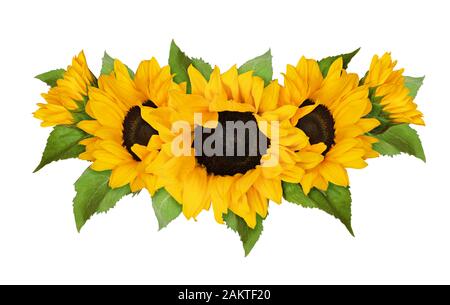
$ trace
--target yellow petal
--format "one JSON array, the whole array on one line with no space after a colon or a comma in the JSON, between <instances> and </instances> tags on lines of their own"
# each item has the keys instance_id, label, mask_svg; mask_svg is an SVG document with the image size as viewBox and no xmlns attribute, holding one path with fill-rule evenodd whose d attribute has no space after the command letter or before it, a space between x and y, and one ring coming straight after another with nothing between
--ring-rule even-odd
<instances>
[{"instance_id":1,"label":"yellow petal","mask_svg":"<svg viewBox=\"0 0 450 305\"><path fill-rule=\"evenodd\" d=\"M349 181L347 172L344 167L339 164L331 162L323 162L320 167L320 174L327 180L337 185L343 186L347 186L349 185Z\"/></svg>"},{"instance_id":2,"label":"yellow petal","mask_svg":"<svg viewBox=\"0 0 450 305\"><path fill-rule=\"evenodd\" d=\"M235 101L239 101L240 99L239 90L238 75L238 71L236 65L232 67L222 75L222 79L224 86L227 91L227 94L229 99L233 99Z\"/></svg>"},{"instance_id":3,"label":"yellow petal","mask_svg":"<svg viewBox=\"0 0 450 305\"><path fill-rule=\"evenodd\" d=\"M195 168L191 173L190 177L184 183L184 189L182 197L183 211L186 218L196 217L204 207L205 203L208 199L206 195L208 188L208 181L207 177L206 170L199 168Z\"/></svg>"},{"instance_id":4,"label":"yellow petal","mask_svg":"<svg viewBox=\"0 0 450 305\"><path fill-rule=\"evenodd\" d=\"M248 103L252 103L252 98L251 94L253 81L253 71L248 71L248 72L241 74L238 76L241 101Z\"/></svg>"},{"instance_id":5,"label":"yellow petal","mask_svg":"<svg viewBox=\"0 0 450 305\"><path fill-rule=\"evenodd\" d=\"M118 188L128 184L132 182L135 178L137 174L136 167L136 162L130 162L118 166L114 169L112 170L110 179L109 184L111 188Z\"/></svg>"},{"instance_id":6,"label":"yellow petal","mask_svg":"<svg viewBox=\"0 0 450 305\"><path fill-rule=\"evenodd\" d=\"M203 76L196 68L191 65L190 65L188 69L188 73L191 84L192 95L193 94L201 95L205 96L205 90L207 83L206 79Z\"/></svg>"},{"instance_id":7,"label":"yellow petal","mask_svg":"<svg viewBox=\"0 0 450 305\"><path fill-rule=\"evenodd\" d=\"M268 198L277 203L281 203L282 195L282 193L281 180L277 179L267 179L261 176L255 181L254 186L261 194L267 198Z\"/></svg>"},{"instance_id":8,"label":"yellow petal","mask_svg":"<svg viewBox=\"0 0 450 305\"><path fill-rule=\"evenodd\" d=\"M215 100L209 104L209 111L214 112L232 111L241 112L255 112L255 108L251 105L243 103L240 103L232 101L223 101Z\"/></svg>"}]
</instances>

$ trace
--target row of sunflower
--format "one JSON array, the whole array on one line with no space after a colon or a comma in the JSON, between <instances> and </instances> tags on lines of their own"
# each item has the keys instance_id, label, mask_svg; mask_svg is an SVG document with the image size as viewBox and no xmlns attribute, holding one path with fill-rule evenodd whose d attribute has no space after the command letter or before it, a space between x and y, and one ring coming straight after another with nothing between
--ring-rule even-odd
<instances>
[{"instance_id":1,"label":"row of sunflower","mask_svg":"<svg viewBox=\"0 0 450 305\"><path fill-rule=\"evenodd\" d=\"M422 115L413 100L424 79L404 76L403 69L395 69L396 63L389 54L374 56L367 72L362 79L346 70L349 62L358 51L317 60L302 57L296 65L287 65L283 85L272 79L272 58L270 51L239 66L234 66L224 72L200 59L187 57L172 41L168 65L161 67L155 58L142 61L135 73L123 63L105 53L101 73L98 80L89 69L83 52L76 56L66 70L58 69L36 76L52 88L42 96L47 103L40 103L34 116L42 121L41 125L53 127L40 163L36 171L53 161L71 158L78 158L92 162L75 184L74 213L78 231L93 214L109 211L124 196L146 190L151 194L153 207L161 230L182 213L188 219L195 219L199 213L212 207L216 221L229 227L240 235L247 256L262 233L262 222L267 217L269 201L280 204L282 199L304 207L320 209L338 218L352 234L351 219L351 201L347 168L361 169L367 166L367 159L385 155L407 153L426 161L417 133L409 124L424 125ZM198 136L201 145L219 130L216 125L231 122L254 122L258 128L258 139L263 139L254 154L249 154L249 136L235 140L236 134L220 133L223 140L218 152L225 152L230 141L244 146L244 155L204 154L193 144ZM177 154L174 150L180 138L188 141L187 154ZM175 122L184 122L186 129L173 129ZM272 131L276 122L276 137ZM268 165L273 158L278 161ZM201 113L200 122L195 118Z\"/></svg>"}]
</instances>

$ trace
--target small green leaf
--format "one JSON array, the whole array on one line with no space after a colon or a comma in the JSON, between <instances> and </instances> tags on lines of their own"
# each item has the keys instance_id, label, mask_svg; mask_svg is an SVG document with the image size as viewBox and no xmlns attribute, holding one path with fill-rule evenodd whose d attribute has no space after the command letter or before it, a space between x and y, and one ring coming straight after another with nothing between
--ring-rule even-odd
<instances>
[{"instance_id":1,"label":"small green leaf","mask_svg":"<svg viewBox=\"0 0 450 305\"><path fill-rule=\"evenodd\" d=\"M165 227L172 221L179 216L182 211L182 206L163 188L162 188L156 192L152 198L152 205L159 224L159 231Z\"/></svg>"},{"instance_id":2,"label":"small green leaf","mask_svg":"<svg viewBox=\"0 0 450 305\"><path fill-rule=\"evenodd\" d=\"M370 134L379 140L379 142L373 144L373 148L381 154L390 156L397 155L401 153L406 153L412 156L414 156L426 162L425 154L419 137L416 131L407 124L401 124L388 128L384 133L378 134Z\"/></svg>"},{"instance_id":3,"label":"small green leaf","mask_svg":"<svg viewBox=\"0 0 450 305\"><path fill-rule=\"evenodd\" d=\"M343 68L346 69L348 68L348 65L354 56L359 52L360 48L358 48L352 52L343 54L340 55L327 57L322 59L318 62L320 70L321 70L323 77L326 77L330 67L334 61L341 57L343 58Z\"/></svg>"},{"instance_id":4,"label":"small green leaf","mask_svg":"<svg viewBox=\"0 0 450 305\"><path fill-rule=\"evenodd\" d=\"M85 151L85 147L79 144L80 141L89 137L89 135L83 131L73 126L65 125L58 125L60 126L55 126L53 130L50 134L45 148L43 154L42 158L39 164L34 171L35 173L41 169L46 165L54 161L62 160L72 158L77 158L79 154Z\"/></svg>"},{"instance_id":5,"label":"small green leaf","mask_svg":"<svg viewBox=\"0 0 450 305\"><path fill-rule=\"evenodd\" d=\"M257 222L254 229L249 228L246 223L245 220L235 214L229 210L228 213L223 215L223 218L228 227L229 228L238 233L243 244L243 246L245 253L245 257L249 254L258 240L263 230L262 221L263 223L263 218L257 214L256 217Z\"/></svg>"},{"instance_id":6,"label":"small green leaf","mask_svg":"<svg viewBox=\"0 0 450 305\"><path fill-rule=\"evenodd\" d=\"M187 91L190 92L191 88L188 75L187 70L192 61L189 57L184 54L176 44L174 40L172 40L170 48L169 57L169 65L171 69L171 73L175 73L174 80L177 83L187 82Z\"/></svg>"},{"instance_id":7,"label":"small green leaf","mask_svg":"<svg viewBox=\"0 0 450 305\"><path fill-rule=\"evenodd\" d=\"M52 70L35 76L35 78L40 80L44 82L51 87L55 87L57 84L57 80L62 79L66 71L63 69L55 69L57 70Z\"/></svg>"},{"instance_id":8,"label":"small green leaf","mask_svg":"<svg viewBox=\"0 0 450 305\"><path fill-rule=\"evenodd\" d=\"M108 75L114 71L114 60L116 59L112 58L105 50L104 55L104 56L102 60L102 66L100 74L103 75ZM131 78L134 78L134 72L127 66L128 71Z\"/></svg>"},{"instance_id":9,"label":"small green leaf","mask_svg":"<svg viewBox=\"0 0 450 305\"><path fill-rule=\"evenodd\" d=\"M413 77L405 76L405 83L404 81L405 87L407 87L409 89L410 93L409 95L414 98L416 97L418 91L422 85L425 77Z\"/></svg>"},{"instance_id":10,"label":"small green leaf","mask_svg":"<svg viewBox=\"0 0 450 305\"><path fill-rule=\"evenodd\" d=\"M97 213L105 212L114 207L117 202L123 197L131 193L129 185L124 186L116 189L112 189L108 186L111 171L106 171L98 172L88 168L80 177L75 184L76 195L74 199L74 213L77 229L79 232L89 218L93 215Z\"/></svg>"},{"instance_id":11,"label":"small green leaf","mask_svg":"<svg viewBox=\"0 0 450 305\"><path fill-rule=\"evenodd\" d=\"M206 80L209 80L210 78L211 72L212 74L213 69L210 64L204 61L203 59L199 58L193 58L192 60L192 64L203 76Z\"/></svg>"},{"instance_id":12,"label":"small green leaf","mask_svg":"<svg viewBox=\"0 0 450 305\"><path fill-rule=\"evenodd\" d=\"M283 182L283 192L284 198L288 201L302 206L308 208L317 208L322 210L340 220L346 227L350 233L350 234L354 236L353 230L351 224L351 194L349 188L335 185L330 182L327 190L323 191L313 188L308 195L305 195L302 188L299 184Z\"/></svg>"},{"instance_id":13,"label":"small green leaf","mask_svg":"<svg viewBox=\"0 0 450 305\"><path fill-rule=\"evenodd\" d=\"M188 69L191 64L202 74L208 81L213 70L210 64L206 62L200 58L190 58L176 45L175 41L172 40L170 48L169 59L169 64L172 73L175 73L174 81L177 83L187 82L187 92L190 93L191 91L191 86L188 74Z\"/></svg>"},{"instance_id":14,"label":"small green leaf","mask_svg":"<svg viewBox=\"0 0 450 305\"><path fill-rule=\"evenodd\" d=\"M264 81L266 87L272 79L273 74L271 49L269 49L267 52L244 63L239 69L239 75L249 71L254 71L254 75L261 77Z\"/></svg>"}]
</instances>

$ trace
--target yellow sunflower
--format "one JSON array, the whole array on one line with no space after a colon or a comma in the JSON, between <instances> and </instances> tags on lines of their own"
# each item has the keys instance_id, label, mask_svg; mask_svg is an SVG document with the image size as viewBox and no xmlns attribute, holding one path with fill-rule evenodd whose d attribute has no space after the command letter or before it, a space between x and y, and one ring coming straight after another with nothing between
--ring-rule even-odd
<instances>
[{"instance_id":1,"label":"yellow sunflower","mask_svg":"<svg viewBox=\"0 0 450 305\"><path fill-rule=\"evenodd\" d=\"M146 109L150 113L158 108L167 107L169 90L185 91L184 87L173 83L170 68L166 66L161 68L154 58L140 63L134 78L131 77L125 65L118 60L114 61L114 71L109 75L101 75L98 81L98 88L89 88L89 100L86 106L86 112L94 119L82 121L78 124L79 128L94 136L81 142L86 148L86 152L80 155L81 159L93 161L91 168L97 171L112 170L109 182L110 187L117 188L129 184L133 193L146 187L152 195L159 187L156 175L144 171L152 163L159 153L161 146L160 136L150 123L141 116L141 110Z\"/></svg>"},{"instance_id":2,"label":"yellow sunflower","mask_svg":"<svg viewBox=\"0 0 450 305\"><path fill-rule=\"evenodd\" d=\"M157 130L165 137L163 151L153 165L149 167L149 172L159 168L159 176L167 191L181 204L184 215L188 218L194 218L204 209L208 210L212 202L215 218L219 223L223 223L223 216L229 210L244 219L249 227L255 228L257 214L264 218L268 213L268 199L281 204L282 196L281 179L298 182L305 172L303 165L313 166L322 160L321 154L298 152L308 144L307 137L302 132L291 125L290 119L295 115L297 108L291 105L277 106L280 85L275 81L264 87L264 82L260 77L254 76L252 71L240 75L235 65L222 75L216 66L208 81L195 67L189 66L188 73L192 88L192 94L171 91L168 104L172 109L172 115L167 114L175 125L155 124ZM240 136L228 128L229 124L244 124L250 129ZM189 141L184 154L176 153L181 135ZM190 132L183 135L175 128L176 120L184 122ZM157 113L147 113L143 110L143 117L150 121L158 121ZM214 151L209 152L204 149L213 140ZM195 119L195 115L202 114L202 120Z\"/></svg>"},{"instance_id":3,"label":"yellow sunflower","mask_svg":"<svg viewBox=\"0 0 450 305\"><path fill-rule=\"evenodd\" d=\"M67 70L64 74L62 79L57 80L57 86L52 88L46 93L42 94L42 96L48 103L37 103L39 109L33 113L34 117L42 120L41 126L45 127L49 126L69 124L75 124L72 112L78 110L80 106L80 103L83 103L88 94L88 87L94 84L96 80L94 75L91 72L88 67L85 56L83 51L81 51L78 56L74 57L72 61L72 65L68 66Z\"/></svg>"},{"instance_id":4,"label":"yellow sunflower","mask_svg":"<svg viewBox=\"0 0 450 305\"><path fill-rule=\"evenodd\" d=\"M368 86L358 86L359 79L356 74L347 73L343 68L342 58L337 59L331 66L326 77L323 77L316 60L308 59L302 57L296 66L288 65L284 80L285 85L280 92L280 105L294 105L297 109L296 115L291 119L291 123L307 135L311 144L303 150L323 154L323 160L318 164L307 169L300 182L305 193L309 193L310 189L314 187L326 191L329 182L342 186L349 186L349 181L346 168L364 168L367 164L364 159L379 156L372 148L372 144L377 140L364 134L379 125L378 119L364 118L371 110L371 104L368 98Z\"/></svg>"},{"instance_id":5,"label":"yellow sunflower","mask_svg":"<svg viewBox=\"0 0 450 305\"><path fill-rule=\"evenodd\" d=\"M391 121L395 123L405 123L410 124L425 125L423 118L423 114L417 109L417 105L413 102L413 98L409 95L409 91L405 84L405 80L403 74L404 69L394 70L397 62L392 60L390 53L385 53L380 59L376 54L373 58L367 75L364 82L367 86L376 88L375 96L382 97L380 103L384 111L388 114Z\"/></svg>"}]
</instances>

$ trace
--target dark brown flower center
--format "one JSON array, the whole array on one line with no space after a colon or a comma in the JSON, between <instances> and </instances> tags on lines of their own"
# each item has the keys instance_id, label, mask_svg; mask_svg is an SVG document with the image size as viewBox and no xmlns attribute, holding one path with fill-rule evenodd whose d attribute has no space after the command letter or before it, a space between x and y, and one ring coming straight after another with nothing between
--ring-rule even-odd
<instances>
[{"instance_id":1,"label":"dark brown flower center","mask_svg":"<svg viewBox=\"0 0 450 305\"><path fill-rule=\"evenodd\" d=\"M322 142L327 146L326 150L321 154L325 155L331 148L335 144L334 140L335 136L334 122L334 118L329 110L326 106L320 104L310 113L299 120L296 127L302 130L309 138L310 144L316 144ZM315 104L310 100L304 101L300 107L302 107Z\"/></svg>"},{"instance_id":2,"label":"dark brown flower center","mask_svg":"<svg viewBox=\"0 0 450 305\"><path fill-rule=\"evenodd\" d=\"M159 133L152 127L142 118L140 106L133 106L128 112L123 122L123 145L136 161L141 161L140 159L131 149L134 144L138 144L146 146L152 136ZM147 107L158 108L152 101L149 100L142 104Z\"/></svg>"},{"instance_id":3,"label":"dark brown flower center","mask_svg":"<svg viewBox=\"0 0 450 305\"><path fill-rule=\"evenodd\" d=\"M206 128L199 126L195 128L195 137L201 137L201 141L194 141L197 162L204 166L209 174L224 176L231 176L239 173L243 174L259 165L262 157L266 153L271 141L258 129L256 120L251 112L243 112L225 111L219 113L218 120L219 124L217 128L213 129ZM208 147L213 148L213 153L208 152Z\"/></svg>"}]
</instances>

